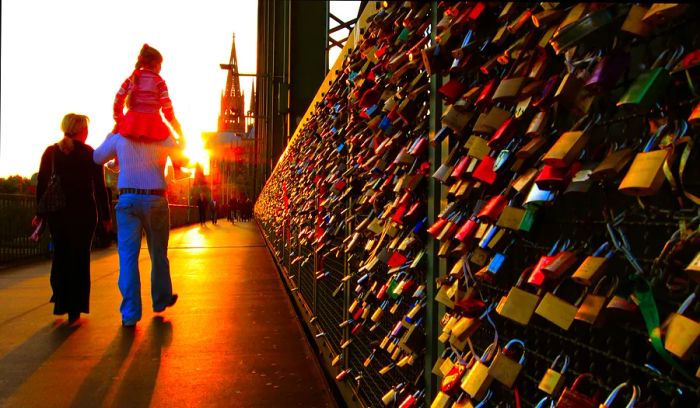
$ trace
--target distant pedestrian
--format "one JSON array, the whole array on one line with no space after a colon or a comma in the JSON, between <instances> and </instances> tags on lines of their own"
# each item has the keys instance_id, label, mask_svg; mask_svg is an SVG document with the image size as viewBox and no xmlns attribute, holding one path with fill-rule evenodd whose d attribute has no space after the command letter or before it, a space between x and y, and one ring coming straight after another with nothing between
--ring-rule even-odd
<instances>
[{"instance_id":1,"label":"distant pedestrian","mask_svg":"<svg viewBox=\"0 0 700 408\"><path fill-rule=\"evenodd\" d=\"M202 191L197 201L197 205L198 209L200 226L205 226L208 206L209 203L204 193Z\"/></svg>"},{"instance_id":2,"label":"distant pedestrian","mask_svg":"<svg viewBox=\"0 0 700 408\"><path fill-rule=\"evenodd\" d=\"M38 177L37 190L37 204L45 192L53 173L58 176L66 201L65 208L54 212L37 214L31 222L36 226L42 223L48 223L54 248L50 279L53 294L50 300L54 305L54 314L59 315L68 314L68 320L71 325L79 319L81 313L89 313L90 281L90 255L93 237L99 221L106 232L111 230L111 222L108 198L102 167L93 163L93 148L85 144L88 133L88 116L70 113L64 116L61 126L64 136L59 142L48 147L42 155Z\"/></svg>"},{"instance_id":3,"label":"distant pedestrian","mask_svg":"<svg viewBox=\"0 0 700 408\"><path fill-rule=\"evenodd\" d=\"M169 222L169 207L166 194L165 168L168 156L175 154L177 147L172 138L157 142L146 142L129 139L119 134L109 134L105 140L94 152L93 159L97 164L103 164L118 157L120 170L118 181L119 198L115 207L118 233L119 273L118 284L122 297L120 309L123 327L133 327L142 317L141 285L138 259L142 241L142 234L145 233L151 262L151 296L153 312L160 313L177 302L178 295L173 293L169 259L167 253L170 227Z\"/></svg>"},{"instance_id":4,"label":"distant pedestrian","mask_svg":"<svg viewBox=\"0 0 700 408\"><path fill-rule=\"evenodd\" d=\"M212 200L210 208L211 214L211 220L213 225L217 224L218 215L218 211L219 209L217 200Z\"/></svg>"}]
</instances>

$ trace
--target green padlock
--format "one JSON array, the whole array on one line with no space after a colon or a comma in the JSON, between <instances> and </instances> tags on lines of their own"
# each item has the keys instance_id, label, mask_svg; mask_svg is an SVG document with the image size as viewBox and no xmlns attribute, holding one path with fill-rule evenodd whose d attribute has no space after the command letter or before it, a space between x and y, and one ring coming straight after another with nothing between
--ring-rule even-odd
<instances>
[{"instance_id":1,"label":"green padlock","mask_svg":"<svg viewBox=\"0 0 700 408\"><path fill-rule=\"evenodd\" d=\"M664 50L657 58L650 70L640 74L623 95L617 103L617 106L625 106L636 107L641 110L646 110L656 103L668 86L671 80L669 72L671 68L675 66L684 53L684 47L680 46L668 57L669 50ZM662 64L666 61L665 65Z\"/></svg>"}]
</instances>

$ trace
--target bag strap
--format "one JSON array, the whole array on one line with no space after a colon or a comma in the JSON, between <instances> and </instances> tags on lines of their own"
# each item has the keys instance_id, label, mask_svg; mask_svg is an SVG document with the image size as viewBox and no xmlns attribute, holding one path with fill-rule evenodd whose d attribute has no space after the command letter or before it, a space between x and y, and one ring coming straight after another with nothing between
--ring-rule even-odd
<instances>
[{"instance_id":1,"label":"bag strap","mask_svg":"<svg viewBox=\"0 0 700 408\"><path fill-rule=\"evenodd\" d=\"M54 148L52 151L51 171L51 173L52 178L55 174L55 155L56 149L60 148L59 147L57 143L55 145L54 143Z\"/></svg>"}]
</instances>

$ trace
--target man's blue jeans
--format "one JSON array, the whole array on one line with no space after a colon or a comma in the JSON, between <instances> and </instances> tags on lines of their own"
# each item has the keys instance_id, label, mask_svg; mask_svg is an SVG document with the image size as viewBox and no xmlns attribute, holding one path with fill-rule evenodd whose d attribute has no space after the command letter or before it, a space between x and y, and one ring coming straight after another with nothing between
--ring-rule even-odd
<instances>
[{"instance_id":1,"label":"man's blue jeans","mask_svg":"<svg viewBox=\"0 0 700 408\"><path fill-rule=\"evenodd\" d=\"M141 245L142 231L145 231L146 238L151 261L151 287L152 305L154 310L160 310L165 308L172 298L172 286L167 251L169 235L169 211L167 198L153 195L121 194L115 208L117 221L118 247L120 269L118 283L122 296L122 302L120 308L123 322L135 322L141 319L142 315L141 288L138 261Z\"/></svg>"}]
</instances>

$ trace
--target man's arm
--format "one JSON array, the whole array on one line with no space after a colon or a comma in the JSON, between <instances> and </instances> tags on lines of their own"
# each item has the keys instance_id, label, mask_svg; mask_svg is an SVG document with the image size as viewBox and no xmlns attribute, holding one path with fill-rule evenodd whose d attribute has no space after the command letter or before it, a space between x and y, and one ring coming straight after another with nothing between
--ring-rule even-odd
<instances>
[{"instance_id":1,"label":"man's arm","mask_svg":"<svg viewBox=\"0 0 700 408\"><path fill-rule=\"evenodd\" d=\"M116 157L116 138L113 133L109 133L106 138L101 145L94 150L93 156L93 160L96 164L103 165L108 161Z\"/></svg>"}]
</instances>

